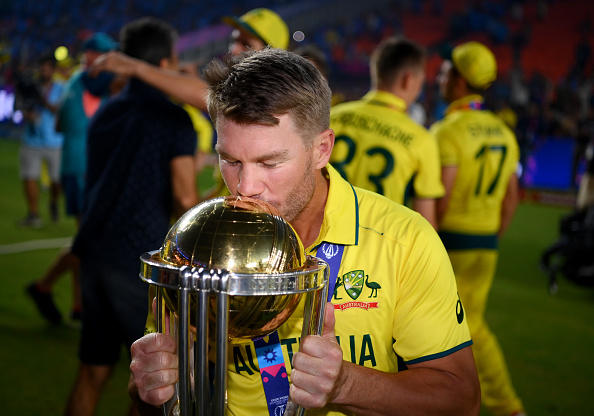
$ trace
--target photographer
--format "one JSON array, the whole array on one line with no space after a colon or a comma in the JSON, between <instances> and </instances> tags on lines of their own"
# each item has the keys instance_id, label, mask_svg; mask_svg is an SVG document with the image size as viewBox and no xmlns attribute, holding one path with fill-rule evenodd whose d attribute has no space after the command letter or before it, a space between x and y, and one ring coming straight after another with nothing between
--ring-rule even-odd
<instances>
[{"instance_id":1,"label":"photographer","mask_svg":"<svg viewBox=\"0 0 594 416\"><path fill-rule=\"evenodd\" d=\"M54 82L53 78L55 63L53 56L49 55L41 58L38 62L38 73L36 78L32 76L21 76L17 83L17 99L24 116L25 127L22 144L20 151L20 173L24 186L25 199L27 204L28 212L27 216L19 222L19 226L37 228L42 227L42 221L38 210L39 188L38 190L42 162L46 161L50 180L50 211L52 220L57 221L58 217L57 202L60 190L59 181L61 151L63 136L55 130L55 115L62 92L62 85Z\"/></svg>"}]
</instances>

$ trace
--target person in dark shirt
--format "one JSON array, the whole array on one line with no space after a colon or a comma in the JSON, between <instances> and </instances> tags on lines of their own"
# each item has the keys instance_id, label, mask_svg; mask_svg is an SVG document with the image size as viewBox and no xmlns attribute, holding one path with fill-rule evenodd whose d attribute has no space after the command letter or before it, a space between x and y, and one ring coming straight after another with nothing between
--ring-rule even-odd
<instances>
[{"instance_id":1,"label":"person in dark shirt","mask_svg":"<svg viewBox=\"0 0 594 416\"><path fill-rule=\"evenodd\" d=\"M71 251L80 258L83 305L82 328L79 350L80 367L66 410L67 415L94 415L101 392L117 361L123 344L129 348L144 332L148 287L138 277L140 255L161 245L169 229L172 217L179 216L198 202L195 180L194 159L196 141L192 123L186 112L157 90L133 78L120 94L107 103L98 111L89 124L87 151L88 164L81 225ZM144 18L125 25L120 32L121 49L129 55L165 69L175 69L178 63L174 48L176 33L167 23L153 18Z\"/></svg>"}]
</instances>

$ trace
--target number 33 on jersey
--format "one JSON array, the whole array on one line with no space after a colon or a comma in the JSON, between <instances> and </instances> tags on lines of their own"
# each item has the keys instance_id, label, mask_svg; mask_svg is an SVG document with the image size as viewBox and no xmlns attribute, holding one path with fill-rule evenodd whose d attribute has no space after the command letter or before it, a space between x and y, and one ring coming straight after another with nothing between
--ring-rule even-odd
<instances>
[{"instance_id":1,"label":"number 33 on jersey","mask_svg":"<svg viewBox=\"0 0 594 416\"><path fill-rule=\"evenodd\" d=\"M379 193L401 204L408 204L408 197L425 198L437 198L443 196L444 192L441 182L438 149L435 140L426 129L410 119L406 112L406 105L402 99L383 91L371 90L360 100L341 104L334 107L331 112L331 128L335 131L336 140L330 162L343 177L353 185Z\"/></svg>"}]
</instances>

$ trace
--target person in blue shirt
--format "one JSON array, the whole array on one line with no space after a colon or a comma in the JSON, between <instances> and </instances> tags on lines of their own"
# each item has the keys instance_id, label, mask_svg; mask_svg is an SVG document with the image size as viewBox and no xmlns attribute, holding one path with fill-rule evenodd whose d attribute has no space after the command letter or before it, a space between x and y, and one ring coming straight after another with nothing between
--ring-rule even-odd
<instances>
[{"instance_id":1,"label":"person in blue shirt","mask_svg":"<svg viewBox=\"0 0 594 416\"><path fill-rule=\"evenodd\" d=\"M63 143L63 135L55 130L57 108L62 93L63 87L60 83L54 82L55 60L52 55L40 57L38 69L38 81L29 82L17 89L25 122L25 126L19 158L20 175L23 182L25 198L28 212L26 217L18 223L20 227L39 228L44 224L39 214L39 183L41 175L42 163L47 163L50 182L50 210L52 219L57 220L57 204L60 193L59 174L60 170L61 150Z\"/></svg>"},{"instance_id":2,"label":"person in blue shirt","mask_svg":"<svg viewBox=\"0 0 594 416\"><path fill-rule=\"evenodd\" d=\"M81 67L67 81L58 107L56 127L63 135L63 143L60 168L60 182L65 202L65 214L75 217L78 226L82 209L84 185L86 172L86 154L87 130L90 119L110 95L110 87L114 82L114 74L104 73L94 79L88 76L87 69L101 54L116 49L118 43L105 33L97 32L86 39L82 45ZM63 274L71 271L73 301L70 317L72 321L80 321L82 307L81 302L78 258L71 253L69 245L62 250L38 280L30 283L26 289L41 315L52 324L62 323L62 316L53 299L52 293L54 285Z\"/></svg>"}]
</instances>

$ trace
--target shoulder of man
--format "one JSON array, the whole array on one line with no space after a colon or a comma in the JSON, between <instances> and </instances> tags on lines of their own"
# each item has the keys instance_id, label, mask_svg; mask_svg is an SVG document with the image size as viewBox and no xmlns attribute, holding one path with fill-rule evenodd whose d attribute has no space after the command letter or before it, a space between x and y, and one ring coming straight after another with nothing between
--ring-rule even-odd
<instances>
[{"instance_id":1,"label":"shoulder of man","mask_svg":"<svg viewBox=\"0 0 594 416\"><path fill-rule=\"evenodd\" d=\"M416 136L423 138L431 138L432 136L428 128L414 120L409 114L404 113L405 124L405 128L409 131Z\"/></svg>"},{"instance_id":2,"label":"shoulder of man","mask_svg":"<svg viewBox=\"0 0 594 416\"><path fill-rule=\"evenodd\" d=\"M164 95L154 95L147 100L143 100L143 104L142 110L148 113L154 112L160 114L163 120L168 122L172 120L186 124L192 124L191 119L186 110L184 110L182 106L172 101Z\"/></svg>"},{"instance_id":3,"label":"shoulder of man","mask_svg":"<svg viewBox=\"0 0 594 416\"><path fill-rule=\"evenodd\" d=\"M465 123L466 119L461 112L457 112L448 115L432 124L429 129L429 132L433 135L437 137L442 134L449 131L456 131Z\"/></svg>"},{"instance_id":4,"label":"shoulder of man","mask_svg":"<svg viewBox=\"0 0 594 416\"><path fill-rule=\"evenodd\" d=\"M352 111L357 109L363 105L365 103L361 100L355 100L351 101L343 102L341 103L331 107L330 113L331 117L341 114L345 112Z\"/></svg>"},{"instance_id":5,"label":"shoulder of man","mask_svg":"<svg viewBox=\"0 0 594 416\"><path fill-rule=\"evenodd\" d=\"M376 231L391 234L398 231L406 224L416 222L421 215L405 206L375 192L357 187L353 187L356 193L358 205L358 213L360 225L364 227L373 225L377 227Z\"/></svg>"}]
</instances>

